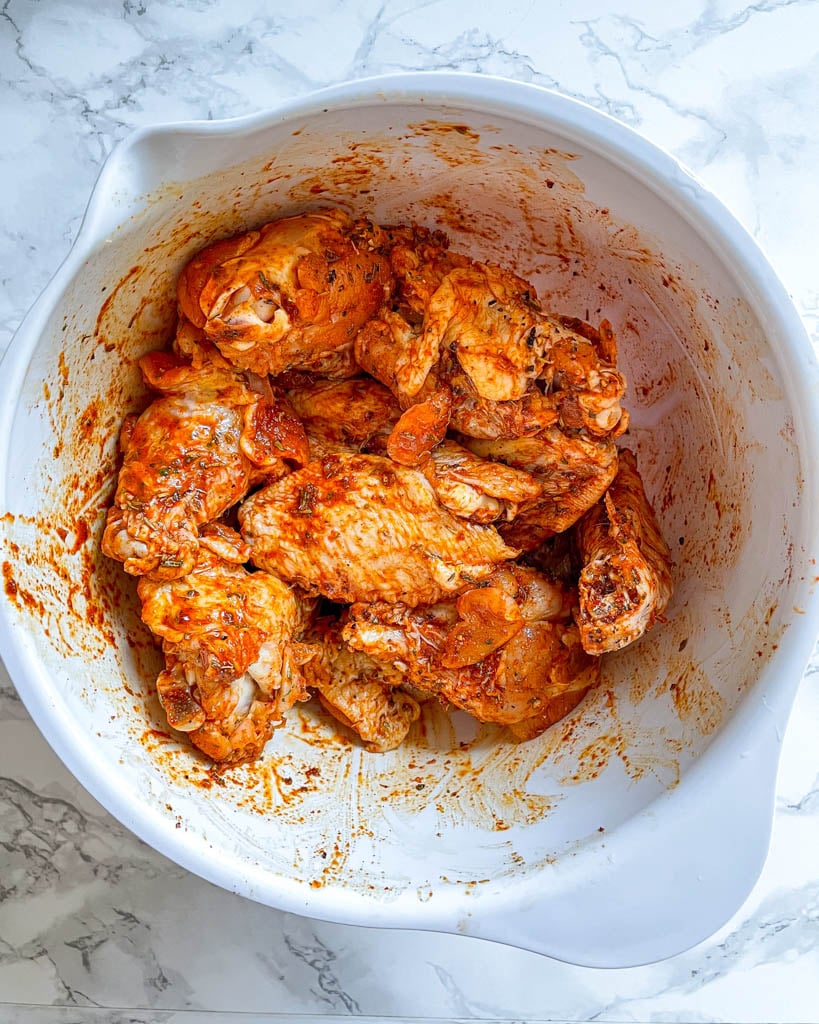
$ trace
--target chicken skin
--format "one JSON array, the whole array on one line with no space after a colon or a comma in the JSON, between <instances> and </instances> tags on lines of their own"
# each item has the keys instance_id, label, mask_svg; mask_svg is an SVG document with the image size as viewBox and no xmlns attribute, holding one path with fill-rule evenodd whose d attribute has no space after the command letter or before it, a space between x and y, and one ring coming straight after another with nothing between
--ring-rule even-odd
<instances>
[{"instance_id":1,"label":"chicken skin","mask_svg":"<svg viewBox=\"0 0 819 1024\"><path fill-rule=\"evenodd\" d=\"M431 334L425 335L423 326L432 297L440 287L447 274L456 269L470 266L471 262L466 256L449 251L447 237L442 233L413 225L384 228L385 245L394 279L394 293L391 303L380 311L377 317L369 321L355 339L354 348L355 358L363 370L385 385L396 395L403 408L407 408L418 394L439 356L438 340Z\"/></svg>"},{"instance_id":2,"label":"chicken skin","mask_svg":"<svg viewBox=\"0 0 819 1024\"><path fill-rule=\"evenodd\" d=\"M422 344L432 352L435 363L443 350L453 353L481 397L494 401L514 400L522 397L531 381L543 371L542 352L538 311L532 287L520 278L493 265L474 263L467 267L457 268L446 275L429 300L423 325Z\"/></svg>"},{"instance_id":3,"label":"chicken skin","mask_svg":"<svg viewBox=\"0 0 819 1024\"><path fill-rule=\"evenodd\" d=\"M476 454L530 474L540 484L540 494L522 505L516 518L500 529L507 542L525 551L534 550L545 539L569 528L600 499L617 473L617 449L613 442L592 440L579 435L570 436L554 425L533 437L494 441L463 438L464 444Z\"/></svg>"},{"instance_id":4,"label":"chicken skin","mask_svg":"<svg viewBox=\"0 0 819 1024\"><path fill-rule=\"evenodd\" d=\"M127 422L120 438L124 456L113 506L109 510L101 547L106 555L123 562L125 571L137 575L149 574L155 579L172 579L192 572L199 544L198 527L220 516L244 496L254 481L289 472L288 460L298 465L307 461L308 451L305 431L280 395L278 399L267 385L256 391L245 374L205 361L197 368L168 353L156 352L143 357L139 362L146 383L160 394L136 420Z\"/></svg>"},{"instance_id":5,"label":"chicken skin","mask_svg":"<svg viewBox=\"0 0 819 1024\"><path fill-rule=\"evenodd\" d=\"M445 233L413 224L409 226L389 226L384 228L384 244L389 254L390 264L395 280L394 300L393 304L406 322L413 324L422 324L430 299L448 273L455 269L469 266L471 262L465 255L449 250L449 241Z\"/></svg>"},{"instance_id":6,"label":"chicken skin","mask_svg":"<svg viewBox=\"0 0 819 1024\"><path fill-rule=\"evenodd\" d=\"M528 472L482 458L452 439L446 439L437 446L421 468L432 486L441 505L458 517L481 523L514 520L520 508L535 501L542 491L541 483Z\"/></svg>"},{"instance_id":7,"label":"chicken skin","mask_svg":"<svg viewBox=\"0 0 819 1024\"><path fill-rule=\"evenodd\" d=\"M408 407L419 392L437 361L439 353L436 347L422 347L421 326L413 326L398 313L390 309L381 310L379 318L371 320L361 328L354 341L354 353L356 360L364 371L389 388L403 406Z\"/></svg>"},{"instance_id":8,"label":"chicken skin","mask_svg":"<svg viewBox=\"0 0 819 1024\"><path fill-rule=\"evenodd\" d=\"M618 650L642 636L662 615L672 595L671 557L644 489L633 452L621 448L618 473L603 498L576 525L576 540L583 566L579 582L579 609L577 620L584 649L595 655Z\"/></svg>"},{"instance_id":9,"label":"chicken skin","mask_svg":"<svg viewBox=\"0 0 819 1024\"><path fill-rule=\"evenodd\" d=\"M493 528L457 520L442 508L426 478L417 470L404 468L381 456L340 454L330 455L251 495L238 512L243 538L250 546L252 563L308 590L342 603L366 600L402 601L410 605L433 602L489 575L497 563L513 558L519 553L505 544Z\"/></svg>"},{"instance_id":10,"label":"chicken skin","mask_svg":"<svg viewBox=\"0 0 819 1024\"><path fill-rule=\"evenodd\" d=\"M143 620L162 643L167 666L157 679L158 694L172 728L188 733L194 745L220 764L235 764L256 758L290 706L308 697L299 669L299 644L291 645L307 627L315 604L266 572L250 573L235 561L247 558L246 547L234 533L234 562L223 558L232 532L223 527L205 527L194 568L183 577L164 581L140 580L138 585Z\"/></svg>"},{"instance_id":11,"label":"chicken skin","mask_svg":"<svg viewBox=\"0 0 819 1024\"><path fill-rule=\"evenodd\" d=\"M469 377L449 359L440 369L439 375L451 392L451 404L450 429L468 437L487 440L510 439L533 436L557 423L559 416L554 404L533 381L520 399L506 401L493 401L480 396Z\"/></svg>"},{"instance_id":12,"label":"chicken skin","mask_svg":"<svg viewBox=\"0 0 819 1024\"><path fill-rule=\"evenodd\" d=\"M442 387L434 390L421 401L417 401L404 411L392 429L387 444L387 453L392 460L402 465L413 466L422 464L445 439L451 416L452 400L450 388Z\"/></svg>"},{"instance_id":13,"label":"chicken skin","mask_svg":"<svg viewBox=\"0 0 819 1024\"><path fill-rule=\"evenodd\" d=\"M355 603L348 610L342 636L349 646L404 672L409 684L486 722L510 725L517 736L530 738L551 724L557 707L564 715L599 679L599 661L582 651L576 626L571 621L572 593L530 568L512 565L497 570L482 587L467 590L457 599L414 608L385 602Z\"/></svg>"},{"instance_id":14,"label":"chicken skin","mask_svg":"<svg viewBox=\"0 0 819 1024\"><path fill-rule=\"evenodd\" d=\"M366 450L371 441L379 435L384 437L383 445L401 413L394 397L386 388L369 378L359 378L341 381L317 381L305 383L286 392L289 402L303 424L310 439L313 458L334 452L356 452Z\"/></svg>"},{"instance_id":15,"label":"chicken skin","mask_svg":"<svg viewBox=\"0 0 819 1024\"><path fill-rule=\"evenodd\" d=\"M418 719L420 712L418 703L399 687L403 676L388 664L374 660L364 653L353 650L342 641L338 622L319 620L310 633L310 647L315 653L302 667L305 683L317 692L321 704L341 723L354 731L361 739L366 749L374 753L392 750L403 742L413 722Z\"/></svg>"},{"instance_id":16,"label":"chicken skin","mask_svg":"<svg viewBox=\"0 0 819 1024\"><path fill-rule=\"evenodd\" d=\"M393 281L388 258L378 252L382 231L367 220L355 221L337 208L280 219L264 225L259 230L217 242L201 251L182 271L177 290L180 312L211 341L233 365L259 373L276 375L294 367L310 368L325 363L341 348L350 352L353 339L364 323L374 316L390 294Z\"/></svg>"},{"instance_id":17,"label":"chicken skin","mask_svg":"<svg viewBox=\"0 0 819 1024\"><path fill-rule=\"evenodd\" d=\"M420 344L437 353L449 353L466 375L480 398L495 402L516 402L531 394L533 381L540 380L561 426L583 430L593 437L617 436L627 425L620 402L625 392L625 380L616 368L601 357L600 346L567 326L560 318L543 313L532 286L511 272L491 264L473 263L470 267L453 270L430 299Z\"/></svg>"},{"instance_id":18,"label":"chicken skin","mask_svg":"<svg viewBox=\"0 0 819 1024\"><path fill-rule=\"evenodd\" d=\"M621 405L626 381L616 367L616 339L606 320L598 330L582 321L543 313L532 286L512 273L494 265L467 261L426 282L428 286L413 294L414 305L405 313L398 304L364 326L354 342L354 355L364 370L391 390L405 410L390 439L389 456L405 465L419 465L450 429L480 440L511 440L535 436L554 427L592 441L611 442L628 428L628 415ZM399 273L397 295L404 287Z\"/></svg>"},{"instance_id":19,"label":"chicken skin","mask_svg":"<svg viewBox=\"0 0 819 1024\"><path fill-rule=\"evenodd\" d=\"M620 403L626 384L616 367L605 359L606 347L600 343L600 331L590 339L567 324L582 324L543 313L532 285L511 272L492 264L471 261L448 270L426 300L420 325L393 311L368 325L355 342L356 357L363 368L391 389L403 403L416 396L442 357L455 361L468 378L479 397L494 402L520 401L530 390L534 380L542 380L560 424L574 429L583 428L593 437L615 436L627 426Z\"/></svg>"}]
</instances>

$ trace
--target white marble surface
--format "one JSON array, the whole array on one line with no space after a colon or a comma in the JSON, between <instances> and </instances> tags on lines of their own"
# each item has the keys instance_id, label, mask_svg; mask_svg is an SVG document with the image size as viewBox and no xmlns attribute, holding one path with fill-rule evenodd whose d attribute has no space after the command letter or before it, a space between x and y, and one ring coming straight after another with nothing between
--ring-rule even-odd
<instances>
[{"instance_id":1,"label":"white marble surface","mask_svg":"<svg viewBox=\"0 0 819 1024\"><path fill-rule=\"evenodd\" d=\"M115 142L137 125L183 118L212 118L248 113L325 84L389 70L454 69L495 73L551 86L614 114L678 155L726 202L766 249L819 342L819 295L815 242L819 220L819 4L813 0L729 0L522 2L399 0L305 0L287 5L251 0L4 0L0 9L0 350L71 244L100 164ZM4 674L0 678L0 1021L12 1023L119 1021L225 1024L243 1010L242 1020L292 1018L298 1014L624 1021L819 1021L819 666L815 659L804 680L784 745L772 849L761 880L745 907L710 941L668 962L638 969L603 972L564 965L523 952L459 937L361 930L311 922L251 904L202 882L140 844L81 790L43 742Z\"/></svg>"}]
</instances>

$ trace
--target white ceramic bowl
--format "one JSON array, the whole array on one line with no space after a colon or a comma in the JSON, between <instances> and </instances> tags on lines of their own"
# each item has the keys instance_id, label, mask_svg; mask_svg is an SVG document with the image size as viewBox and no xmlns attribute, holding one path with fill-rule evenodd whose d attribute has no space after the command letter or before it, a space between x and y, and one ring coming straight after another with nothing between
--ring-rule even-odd
<instances>
[{"instance_id":1,"label":"white ceramic bowl","mask_svg":"<svg viewBox=\"0 0 819 1024\"><path fill-rule=\"evenodd\" d=\"M567 98L524 85L484 77L418 74L357 82L291 102L271 113L229 122L175 125L137 131L115 150L102 171L75 247L21 327L3 365L0 411L0 484L5 521L2 655L31 715L70 770L126 826L175 861L225 888L290 911L347 923L453 931L500 940L581 964L619 966L661 959L709 935L737 909L758 877L768 846L778 753L792 698L816 634L817 474L817 370L804 330L781 285L748 235L675 161L617 122ZM390 755L368 755L309 707L273 737L261 767L231 770L224 785L215 784L187 745L169 736L151 688L158 658L138 619L133 582L97 554L98 540L115 475L117 433L123 414L145 400L133 359L169 338L175 274L204 242L291 212L331 203L389 220L444 225L456 247L518 267L556 311L613 322L619 335L634 427L631 434L676 561L676 593L666 625L606 663L603 685L570 718L530 744L514 745L496 728L473 729L430 710L410 743Z\"/></svg>"}]
</instances>

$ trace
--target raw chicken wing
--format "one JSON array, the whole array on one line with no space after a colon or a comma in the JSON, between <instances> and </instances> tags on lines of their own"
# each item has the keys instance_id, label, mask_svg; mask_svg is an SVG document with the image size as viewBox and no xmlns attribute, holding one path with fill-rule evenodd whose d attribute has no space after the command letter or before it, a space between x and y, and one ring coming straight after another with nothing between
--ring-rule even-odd
<instances>
[{"instance_id":1,"label":"raw chicken wing","mask_svg":"<svg viewBox=\"0 0 819 1024\"><path fill-rule=\"evenodd\" d=\"M554 403L547 398L535 382L531 383L521 398L508 401L493 401L480 396L469 377L452 360L442 360L441 375L448 383L452 395L450 425L451 429L471 438L492 440L501 439L513 439L534 435L558 422L559 415Z\"/></svg>"},{"instance_id":2,"label":"raw chicken wing","mask_svg":"<svg viewBox=\"0 0 819 1024\"><path fill-rule=\"evenodd\" d=\"M432 602L463 587L466 583L486 578L497 563L515 557L518 552L505 545L494 528L456 520L440 506L430 485L419 470L404 468L381 456L341 454L328 456L251 495L238 512L243 536L250 546L253 563L307 589L339 602L370 600L402 601L409 605Z\"/></svg>"},{"instance_id":3,"label":"raw chicken wing","mask_svg":"<svg viewBox=\"0 0 819 1024\"><path fill-rule=\"evenodd\" d=\"M634 455L628 449L621 449L618 473L605 495L579 522L576 529L577 543L583 565L579 583L579 611L577 619L585 651L595 654L618 650L642 636L663 613L671 597L672 589L670 552L661 534L652 508L646 496Z\"/></svg>"},{"instance_id":4,"label":"raw chicken wing","mask_svg":"<svg viewBox=\"0 0 819 1024\"><path fill-rule=\"evenodd\" d=\"M531 475L540 485L540 494L528 503L523 504L516 518L501 529L504 537L509 543L526 551L533 550L546 538L569 528L602 496L617 472L617 449L613 442L592 440L579 435L570 436L554 425L533 437L505 440L481 440L464 438L463 442L472 451L483 458L494 459Z\"/></svg>"},{"instance_id":5,"label":"raw chicken wing","mask_svg":"<svg viewBox=\"0 0 819 1024\"><path fill-rule=\"evenodd\" d=\"M158 694L172 728L188 733L194 744L215 762L234 764L257 757L287 709L308 696L299 672L297 648L289 646L307 626L315 602L300 595L278 579L263 572L250 573L234 560L246 558L248 552L238 536L233 534L234 562L223 558L231 539L226 528L205 527L194 568L182 578L158 582L143 578L138 585L143 620L162 642L167 666L157 679Z\"/></svg>"},{"instance_id":6,"label":"raw chicken wing","mask_svg":"<svg viewBox=\"0 0 819 1024\"><path fill-rule=\"evenodd\" d=\"M543 313L531 285L513 273L491 264L476 263L450 271L429 301L418 346L428 371L445 351L453 355L481 398L497 402L522 400L535 379L541 379L552 400L561 424L572 428L585 428L592 436L601 437L625 429L620 401L625 391L625 381L616 368L601 357L600 347L556 318Z\"/></svg>"},{"instance_id":7,"label":"raw chicken wing","mask_svg":"<svg viewBox=\"0 0 819 1024\"><path fill-rule=\"evenodd\" d=\"M513 520L521 506L534 501L541 493L541 483L528 472L482 458L453 440L446 439L434 449L430 457L421 468L433 487L440 503L455 515L475 522L488 523L498 520Z\"/></svg>"},{"instance_id":8,"label":"raw chicken wing","mask_svg":"<svg viewBox=\"0 0 819 1024\"><path fill-rule=\"evenodd\" d=\"M392 430L387 443L387 453L392 460L405 466L415 466L425 462L437 447L443 442L449 425L452 405L451 393L448 388L442 387L434 390L422 400L416 402L404 411Z\"/></svg>"},{"instance_id":9,"label":"raw chicken wing","mask_svg":"<svg viewBox=\"0 0 819 1024\"><path fill-rule=\"evenodd\" d=\"M336 719L359 735L366 749L373 752L382 752L393 749L403 742L412 724L419 716L420 710L417 701L399 688L403 676L389 665L372 659L364 653L352 650L341 639L338 623L319 620L310 634L310 646L316 654L303 665L302 671L306 684L317 691L321 703Z\"/></svg>"},{"instance_id":10,"label":"raw chicken wing","mask_svg":"<svg viewBox=\"0 0 819 1024\"><path fill-rule=\"evenodd\" d=\"M207 361L196 368L168 353L154 352L139 361L146 383L160 394L137 420L128 422L120 438L124 456L113 506L109 510L101 547L108 556L124 562L126 572L168 580L191 572L199 545L197 528L221 515L244 496L253 481L289 472L285 459L301 464L308 460L307 440L303 429L280 396L277 400L267 385L259 381L259 393L244 374Z\"/></svg>"},{"instance_id":11,"label":"raw chicken wing","mask_svg":"<svg viewBox=\"0 0 819 1024\"><path fill-rule=\"evenodd\" d=\"M415 687L473 715L480 720L508 725L520 736L532 737L568 711L599 678L599 662L582 651L576 626L569 620L573 594L530 568L512 565L498 569L482 587L469 590L456 599L416 608L382 602L352 604L341 636L349 645L406 673L407 680Z\"/></svg>"},{"instance_id":12,"label":"raw chicken wing","mask_svg":"<svg viewBox=\"0 0 819 1024\"><path fill-rule=\"evenodd\" d=\"M471 262L467 256L450 251L447 236L442 232L414 225L384 228L384 234L389 251L390 263L395 279L395 292L393 304L407 322L418 325L422 322L431 297L440 286L445 276L454 269L469 266Z\"/></svg>"},{"instance_id":13,"label":"raw chicken wing","mask_svg":"<svg viewBox=\"0 0 819 1024\"><path fill-rule=\"evenodd\" d=\"M530 283L495 265L466 261L445 273L435 291L425 289L415 297L417 303L423 299L423 315L395 307L366 324L355 340L355 357L363 369L391 389L405 410L426 390L425 402L447 389L447 418L455 429L471 436L491 438L524 436L555 423L599 439L619 436L628 426L628 416L620 405L626 382L612 360L616 358L616 341L607 321L597 330L580 320L545 315ZM448 426L444 420L440 437Z\"/></svg>"},{"instance_id":14,"label":"raw chicken wing","mask_svg":"<svg viewBox=\"0 0 819 1024\"><path fill-rule=\"evenodd\" d=\"M311 441L311 452L314 458L319 458L326 454L344 451L353 453L363 450L377 436L382 435L386 445L386 438L401 414L394 396L382 385L368 378L355 378L342 381L317 381L288 390L287 396L292 407L301 420Z\"/></svg>"},{"instance_id":15,"label":"raw chicken wing","mask_svg":"<svg viewBox=\"0 0 819 1024\"><path fill-rule=\"evenodd\" d=\"M183 271L178 284L179 310L217 346L226 358L239 367L276 375L292 367L311 367L322 364L339 349L349 349L359 328L375 314L391 293L392 277L387 256L377 251L382 232L369 221L355 221L337 208L274 221L253 232L215 243L195 256Z\"/></svg>"},{"instance_id":16,"label":"raw chicken wing","mask_svg":"<svg viewBox=\"0 0 819 1024\"><path fill-rule=\"evenodd\" d=\"M293 408L304 423L313 457L320 458L330 454L366 452L370 454L388 454L394 459L393 443L404 419L392 394L383 386L367 377L343 381L318 381L289 391L288 396ZM433 487L440 503L456 516L481 523L513 518L519 506L540 494L540 484L528 473L480 458L454 441L445 439L430 450L419 467ZM410 411L422 409L422 405L415 405Z\"/></svg>"},{"instance_id":17,"label":"raw chicken wing","mask_svg":"<svg viewBox=\"0 0 819 1024\"><path fill-rule=\"evenodd\" d=\"M467 267L457 268L446 275L428 302L424 320L421 344L435 355L435 363L443 351L454 353L458 361L480 395L493 401L514 400L522 397L531 382L543 369L538 307L532 287L520 278L493 265L474 263Z\"/></svg>"},{"instance_id":18,"label":"raw chicken wing","mask_svg":"<svg viewBox=\"0 0 819 1024\"><path fill-rule=\"evenodd\" d=\"M433 339L425 344L420 327L413 326L398 313L392 310L383 310L379 319L370 320L357 335L354 344L355 357L362 369L391 390L405 408L409 406L422 387L438 358L438 348Z\"/></svg>"}]
</instances>

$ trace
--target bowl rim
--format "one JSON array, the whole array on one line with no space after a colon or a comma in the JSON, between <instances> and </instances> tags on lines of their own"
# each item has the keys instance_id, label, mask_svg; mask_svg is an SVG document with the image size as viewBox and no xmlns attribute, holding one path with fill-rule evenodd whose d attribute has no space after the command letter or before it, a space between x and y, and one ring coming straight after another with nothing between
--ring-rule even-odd
<instances>
[{"instance_id":1,"label":"bowl rim","mask_svg":"<svg viewBox=\"0 0 819 1024\"><path fill-rule=\"evenodd\" d=\"M713 194L672 156L611 116L569 96L535 85L492 76L447 72L411 72L357 79L287 100L271 109L219 121L182 121L137 129L116 146L99 172L75 244L18 329L3 361L0 438L8 438L22 379L48 318L69 282L88 255L110 235L110 195L120 187L125 164L138 158L140 147L157 138L177 135L240 136L327 110L411 102L467 108L549 128L614 162L658 193L684 217L746 285L748 298L763 325L775 322L788 342L788 351L774 353L801 422L796 424L799 454L805 469L803 505L819 508L819 368L801 318L757 243ZM78 728L60 719L57 699L42 685L34 685L36 656L17 629L15 610L5 595L0 602L0 645L8 670L30 714L54 750L84 787L124 825L169 858L217 885L281 909L341 923L484 932L479 923L464 923L465 918L504 914L513 888L518 901L536 897L532 879L524 878L466 898L460 894L423 904L406 900L378 903L333 883L317 888L243 865L240 876L230 858L217 858L205 843L200 851L150 805L130 806L119 801L115 780L107 778ZM747 811L754 814L756 845L732 886L730 900L735 910L758 878L770 838L774 788L781 735L819 627L819 597L802 578L804 614L793 617L780 645L734 712L674 791L667 792L604 838L580 847L565 870L566 885L579 885L605 845L608 856L634 857L647 819L657 831L661 819L670 814L695 814L696 783L718 757L736 760L753 736L767 759L752 758L745 774L755 778L759 802ZM804 515L805 564L819 553L819 524L809 527ZM692 926L664 956L689 946L709 933ZM611 966L615 963L569 952L568 960ZM6 488L7 450L0 450L0 493ZM553 941L537 947L560 958L562 949ZM643 953L624 952L627 962L647 962ZM770 715L761 724L757 712L763 704ZM702 836L710 851L714 849L713 837Z\"/></svg>"}]
</instances>

